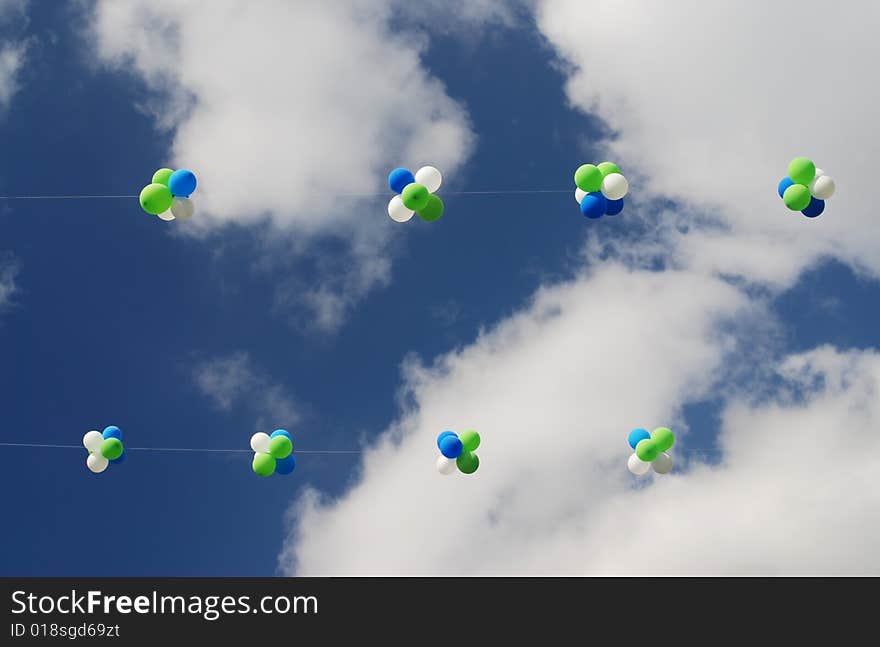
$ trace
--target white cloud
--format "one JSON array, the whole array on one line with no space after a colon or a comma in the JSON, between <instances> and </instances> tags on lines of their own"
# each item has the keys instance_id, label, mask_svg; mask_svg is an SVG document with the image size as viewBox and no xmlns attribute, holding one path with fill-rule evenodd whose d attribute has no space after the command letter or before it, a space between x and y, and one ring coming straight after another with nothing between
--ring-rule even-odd
<instances>
[{"instance_id":1,"label":"white cloud","mask_svg":"<svg viewBox=\"0 0 880 647\"><path fill-rule=\"evenodd\" d=\"M341 2L268 0L244 4L235 0L190 1L153 0L103 1L96 5L93 29L100 59L142 76L155 94L151 107L163 125L174 130L169 160L197 171L200 182L197 198L201 212L194 226L215 227L231 223L250 224L270 220L283 240L330 237L350 246L350 263L355 264L359 279L341 283L329 279L302 299L317 310L320 321L336 317L371 287L388 281L387 240L394 226L385 213L385 197L366 200L344 194L384 192L388 170L402 164L415 168L430 162L450 174L465 159L473 140L465 112L424 69L419 58L426 41L419 34L394 33L387 26L395 8L390 1L360 0ZM290 244L291 249L307 254L310 246Z\"/></svg>"},{"instance_id":2,"label":"white cloud","mask_svg":"<svg viewBox=\"0 0 880 647\"><path fill-rule=\"evenodd\" d=\"M208 397L222 410L230 410L237 407L244 407L258 414L257 426L293 426L299 419L298 407L292 397L285 393L283 386L274 382L255 366L248 353L239 352L205 361L199 364L194 371L194 380L201 392Z\"/></svg>"},{"instance_id":3,"label":"white cloud","mask_svg":"<svg viewBox=\"0 0 880 647\"><path fill-rule=\"evenodd\" d=\"M880 46L875 34L880 8L876 3L849 1L830 6L817 1L725 3L679 0L659 3L652 0L544 0L537 3L537 25L572 67L567 92L574 106L601 115L620 135L609 146L609 154L639 179L631 191L654 220L657 216L649 206L658 193L671 196L707 213L731 229L723 233L694 228L678 242L682 262L691 267L738 274L783 286L795 279L802 268L824 255L835 255L858 268L880 274L880 230L874 224L874 151L880 148L880 129L876 128L874 107L880 98L880 88L871 81ZM806 154L837 180L838 191L821 217L812 221L785 209L774 190L790 159Z\"/></svg>"},{"instance_id":4,"label":"white cloud","mask_svg":"<svg viewBox=\"0 0 880 647\"><path fill-rule=\"evenodd\" d=\"M499 325L468 348L446 355L431 369L409 363L404 374L412 403L378 446L365 452L362 478L338 500L326 501L311 490L291 509L292 528L279 562L286 573L311 574L671 574L880 573L878 508L880 493L872 484L880 464L880 401L877 397L880 357L872 352L844 354L827 347L771 365L787 387L770 395L760 381L740 394L727 383L729 363L757 361L737 356L745 349L743 328L759 336L766 313L727 283L689 272L631 272L615 265L600 270L592 277L541 291L531 307ZM677 471L636 488L626 468L626 434L631 427L668 425L677 430ZM721 464L712 467L693 460L682 470L691 444L680 417L680 406L714 392L721 383L730 397L719 438ZM482 432L481 468L474 476L441 477L434 469L438 431L472 427Z\"/></svg>"}]
</instances>

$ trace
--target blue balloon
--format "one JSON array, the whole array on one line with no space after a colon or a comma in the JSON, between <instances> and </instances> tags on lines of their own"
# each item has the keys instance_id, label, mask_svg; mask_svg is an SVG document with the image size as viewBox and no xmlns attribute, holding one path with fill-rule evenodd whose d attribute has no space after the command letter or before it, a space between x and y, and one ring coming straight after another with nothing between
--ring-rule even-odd
<instances>
[{"instance_id":1,"label":"blue balloon","mask_svg":"<svg viewBox=\"0 0 880 647\"><path fill-rule=\"evenodd\" d=\"M118 464L124 461L126 456L124 449L122 453L118 458L110 460L110 463Z\"/></svg>"},{"instance_id":2,"label":"blue balloon","mask_svg":"<svg viewBox=\"0 0 880 647\"><path fill-rule=\"evenodd\" d=\"M437 442L438 448L442 447L441 446L441 443L445 437L452 436L458 437L456 436L458 435L451 431L443 431L438 435Z\"/></svg>"},{"instance_id":3,"label":"blue balloon","mask_svg":"<svg viewBox=\"0 0 880 647\"><path fill-rule=\"evenodd\" d=\"M193 172L186 169L178 169L171 174L168 183L168 187L173 196L178 197L189 197L195 191L197 183L196 178Z\"/></svg>"},{"instance_id":4,"label":"blue balloon","mask_svg":"<svg viewBox=\"0 0 880 647\"><path fill-rule=\"evenodd\" d=\"M412 172L405 168L395 168L389 175L388 179L389 187L396 193L400 194L408 184L415 182L415 178Z\"/></svg>"},{"instance_id":5,"label":"blue balloon","mask_svg":"<svg viewBox=\"0 0 880 647\"><path fill-rule=\"evenodd\" d=\"M114 438L122 440L122 434L120 429L116 426L107 426L102 433L104 439Z\"/></svg>"},{"instance_id":6,"label":"blue balloon","mask_svg":"<svg viewBox=\"0 0 880 647\"><path fill-rule=\"evenodd\" d=\"M814 218L822 214L825 207L825 202L812 196L810 203L802 212L802 214L810 218Z\"/></svg>"},{"instance_id":7,"label":"blue balloon","mask_svg":"<svg viewBox=\"0 0 880 647\"><path fill-rule=\"evenodd\" d=\"M781 199L787 189L795 183L788 177L784 177L780 182L778 186L778 193Z\"/></svg>"},{"instance_id":8,"label":"blue balloon","mask_svg":"<svg viewBox=\"0 0 880 647\"><path fill-rule=\"evenodd\" d=\"M270 434L270 438L283 435L287 437L292 443L292 438L290 434L290 433L283 429L277 429Z\"/></svg>"},{"instance_id":9,"label":"blue balloon","mask_svg":"<svg viewBox=\"0 0 880 647\"><path fill-rule=\"evenodd\" d=\"M619 214L622 210L624 205L624 201L622 198L617 200L606 200L607 204L606 205L605 215L615 215Z\"/></svg>"},{"instance_id":10,"label":"blue balloon","mask_svg":"<svg viewBox=\"0 0 880 647\"><path fill-rule=\"evenodd\" d=\"M454 434L443 437L438 443L441 454L447 458L454 459L458 457L463 452L463 445L459 438Z\"/></svg>"},{"instance_id":11,"label":"blue balloon","mask_svg":"<svg viewBox=\"0 0 880 647\"><path fill-rule=\"evenodd\" d=\"M628 442L631 448L634 450L640 441L646 439L650 439L650 433L646 430L642 428L638 428L630 431L628 438Z\"/></svg>"},{"instance_id":12,"label":"blue balloon","mask_svg":"<svg viewBox=\"0 0 880 647\"><path fill-rule=\"evenodd\" d=\"M296 467L296 463L293 453L282 459L276 459L275 473L284 475L292 473Z\"/></svg>"},{"instance_id":13,"label":"blue balloon","mask_svg":"<svg viewBox=\"0 0 880 647\"><path fill-rule=\"evenodd\" d=\"M585 195L581 201L580 206L581 211L586 218L596 219L605 214L607 200L601 192L593 192Z\"/></svg>"}]
</instances>

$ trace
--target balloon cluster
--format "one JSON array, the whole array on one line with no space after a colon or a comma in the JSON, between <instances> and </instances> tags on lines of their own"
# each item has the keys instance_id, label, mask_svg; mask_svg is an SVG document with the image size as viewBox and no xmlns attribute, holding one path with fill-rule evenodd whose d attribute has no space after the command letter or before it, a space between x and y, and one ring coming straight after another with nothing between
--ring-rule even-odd
<instances>
[{"instance_id":1,"label":"balloon cluster","mask_svg":"<svg viewBox=\"0 0 880 647\"><path fill-rule=\"evenodd\" d=\"M108 467L109 463L119 463L123 461L125 456L121 430L115 426L107 426L102 433L95 430L87 432L83 438L83 444L89 453L86 463L89 470L95 473L101 473Z\"/></svg>"},{"instance_id":2,"label":"balloon cluster","mask_svg":"<svg viewBox=\"0 0 880 647\"><path fill-rule=\"evenodd\" d=\"M823 170L816 167L812 160L805 157L797 157L789 163L787 176L781 180L778 186L778 193L788 208L793 211L799 211L807 217L814 218L822 214L825 207L825 201L831 198L835 190L835 184L833 179L825 174Z\"/></svg>"},{"instance_id":3,"label":"balloon cluster","mask_svg":"<svg viewBox=\"0 0 880 647\"><path fill-rule=\"evenodd\" d=\"M611 162L603 162L598 165L588 164L581 165L576 171L574 177L577 188L575 192L575 198L580 206L582 214L588 218L596 219L606 215L618 215L622 210L624 205L623 200L628 191L628 182L617 165Z\"/></svg>"},{"instance_id":4,"label":"balloon cluster","mask_svg":"<svg viewBox=\"0 0 880 647\"><path fill-rule=\"evenodd\" d=\"M480 436L475 430L467 430L458 435L451 431L444 431L437 437L437 445L441 453L437 461L437 470L444 475L449 475L457 469L465 474L471 474L478 470L479 464L479 457L473 453L480 445Z\"/></svg>"},{"instance_id":5,"label":"balloon cluster","mask_svg":"<svg viewBox=\"0 0 880 647\"><path fill-rule=\"evenodd\" d=\"M252 464L253 471L258 475L268 477L274 473L281 474L289 474L294 471L296 463L293 454L292 436L285 430L279 428L270 435L263 432L258 432L253 435L250 440L251 449L255 452Z\"/></svg>"},{"instance_id":6,"label":"balloon cluster","mask_svg":"<svg viewBox=\"0 0 880 647\"><path fill-rule=\"evenodd\" d=\"M665 474L671 471L673 464L671 456L666 452L673 446L675 439L673 432L669 428L661 427L649 432L642 428L635 429L628 435L628 442L634 453L629 457L627 465L630 472L637 476L645 475L652 466L657 474Z\"/></svg>"},{"instance_id":7,"label":"balloon cluster","mask_svg":"<svg viewBox=\"0 0 880 647\"><path fill-rule=\"evenodd\" d=\"M437 220L443 215L444 205L441 199L434 194L440 187L442 180L441 172L433 166L426 166L419 169L414 175L407 168L396 168L389 174L388 181L390 189L400 195L395 195L388 204L388 214L395 222L408 222L416 212L424 221L431 222Z\"/></svg>"},{"instance_id":8,"label":"balloon cluster","mask_svg":"<svg viewBox=\"0 0 880 647\"><path fill-rule=\"evenodd\" d=\"M197 183L195 175L192 171L185 169L174 170L166 168L161 168L154 173L151 183L142 189L139 197L142 208L148 213L156 216L165 221L178 220L185 221L192 217L195 208L189 197L195 190Z\"/></svg>"}]
</instances>

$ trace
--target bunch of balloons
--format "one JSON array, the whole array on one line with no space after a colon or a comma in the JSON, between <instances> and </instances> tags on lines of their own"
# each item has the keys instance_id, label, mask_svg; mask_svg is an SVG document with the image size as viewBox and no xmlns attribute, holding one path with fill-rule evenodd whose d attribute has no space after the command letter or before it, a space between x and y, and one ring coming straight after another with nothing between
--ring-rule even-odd
<instances>
[{"instance_id":1,"label":"bunch of balloons","mask_svg":"<svg viewBox=\"0 0 880 647\"><path fill-rule=\"evenodd\" d=\"M441 454L437 461L437 470L444 475L452 474L457 469L465 474L471 474L478 470L479 464L479 457L473 453L480 445L480 436L475 430L467 430L458 435L451 431L444 431L438 436L437 444Z\"/></svg>"},{"instance_id":2,"label":"bunch of balloons","mask_svg":"<svg viewBox=\"0 0 880 647\"><path fill-rule=\"evenodd\" d=\"M673 445L675 440L673 432L669 428L661 427L649 432L642 428L635 429L628 435L628 442L634 453L629 457L627 465L630 472L637 476L645 475L652 466L657 474L665 474L671 471L673 464L672 458L667 452Z\"/></svg>"},{"instance_id":3,"label":"bunch of balloons","mask_svg":"<svg viewBox=\"0 0 880 647\"><path fill-rule=\"evenodd\" d=\"M251 449L255 452L252 464L253 471L258 475L268 477L274 473L281 474L289 474L294 471L296 463L293 454L292 436L285 430L279 429L274 431L269 435L263 432L258 432L253 435L250 440Z\"/></svg>"},{"instance_id":4,"label":"bunch of balloons","mask_svg":"<svg viewBox=\"0 0 880 647\"><path fill-rule=\"evenodd\" d=\"M588 164L581 165L576 171L574 177L577 188L575 192L575 198L580 206L582 214L588 218L596 219L606 215L618 215L624 207L623 199L629 188L628 182L617 165L611 162L603 162L598 165Z\"/></svg>"},{"instance_id":5,"label":"bunch of balloons","mask_svg":"<svg viewBox=\"0 0 880 647\"><path fill-rule=\"evenodd\" d=\"M822 214L825 207L825 201L831 198L835 190L835 184L833 179L825 174L823 170L816 167L813 161L805 157L797 157L788 164L788 175L779 182L778 193L788 208L793 211L799 211L807 217L814 218Z\"/></svg>"},{"instance_id":6,"label":"bunch of balloons","mask_svg":"<svg viewBox=\"0 0 880 647\"><path fill-rule=\"evenodd\" d=\"M442 180L441 172L433 166L424 166L414 174L405 168L396 168L389 174L388 181L390 189L398 194L393 197L388 205L388 214L395 222L408 222L416 212L424 221L431 222L437 220L443 215L444 205L441 199L434 194L440 187Z\"/></svg>"},{"instance_id":7,"label":"bunch of balloons","mask_svg":"<svg viewBox=\"0 0 880 647\"><path fill-rule=\"evenodd\" d=\"M139 197L142 208L148 213L156 216L165 221L178 220L185 221L192 217L194 210L193 204L189 198L196 188L197 183L195 175L192 171L185 169L174 170L166 168L161 168L154 173L151 183L142 189Z\"/></svg>"},{"instance_id":8,"label":"bunch of balloons","mask_svg":"<svg viewBox=\"0 0 880 647\"><path fill-rule=\"evenodd\" d=\"M121 430L115 426L107 426L102 433L95 430L87 432L83 438L83 444L89 453L86 463L89 470L95 473L101 473L108 467L109 463L119 463L123 461L125 456Z\"/></svg>"}]
</instances>

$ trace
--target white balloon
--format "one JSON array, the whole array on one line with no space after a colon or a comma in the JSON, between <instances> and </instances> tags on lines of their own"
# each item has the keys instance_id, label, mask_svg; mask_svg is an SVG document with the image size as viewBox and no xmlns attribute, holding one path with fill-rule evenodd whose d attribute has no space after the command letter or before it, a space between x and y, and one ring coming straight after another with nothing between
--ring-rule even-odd
<instances>
[{"instance_id":1,"label":"white balloon","mask_svg":"<svg viewBox=\"0 0 880 647\"><path fill-rule=\"evenodd\" d=\"M269 453L270 440L270 436L264 432L257 432L250 438L250 446L252 450L258 453Z\"/></svg>"},{"instance_id":2,"label":"white balloon","mask_svg":"<svg viewBox=\"0 0 880 647\"><path fill-rule=\"evenodd\" d=\"M87 459L87 468L94 473L101 473L109 466L109 460L103 456L97 453L90 453Z\"/></svg>"},{"instance_id":3,"label":"white balloon","mask_svg":"<svg viewBox=\"0 0 880 647\"><path fill-rule=\"evenodd\" d=\"M414 214L414 211L410 210L403 204L402 199L399 195L395 195L388 204L388 214L395 222L406 222L411 219Z\"/></svg>"},{"instance_id":4,"label":"white balloon","mask_svg":"<svg viewBox=\"0 0 880 647\"><path fill-rule=\"evenodd\" d=\"M171 221L175 219L175 217L173 213L169 210L160 214L158 214L158 218L164 221Z\"/></svg>"},{"instance_id":5,"label":"white balloon","mask_svg":"<svg viewBox=\"0 0 880 647\"><path fill-rule=\"evenodd\" d=\"M438 190L442 182L442 177L439 170L432 166L426 166L419 169L415 174L415 181L425 186L430 194Z\"/></svg>"},{"instance_id":6,"label":"white balloon","mask_svg":"<svg viewBox=\"0 0 880 647\"><path fill-rule=\"evenodd\" d=\"M185 221L191 218L194 212L194 205L190 199L181 197L174 197L170 210L173 217L181 221Z\"/></svg>"},{"instance_id":7,"label":"white balloon","mask_svg":"<svg viewBox=\"0 0 880 647\"><path fill-rule=\"evenodd\" d=\"M99 452L104 439L101 432L92 430L86 433L83 438L83 446L90 452Z\"/></svg>"},{"instance_id":8,"label":"white balloon","mask_svg":"<svg viewBox=\"0 0 880 647\"><path fill-rule=\"evenodd\" d=\"M816 166L815 171L814 179L819 177L825 175L824 170L823 170Z\"/></svg>"},{"instance_id":9,"label":"white balloon","mask_svg":"<svg viewBox=\"0 0 880 647\"><path fill-rule=\"evenodd\" d=\"M652 465L655 472L659 474L665 474L671 472L673 465L673 461L670 455L664 452L658 455L651 465Z\"/></svg>"},{"instance_id":10,"label":"white balloon","mask_svg":"<svg viewBox=\"0 0 880 647\"><path fill-rule=\"evenodd\" d=\"M587 194L586 192L579 188L578 187L575 191L575 198L578 205L580 205L580 204L583 199Z\"/></svg>"},{"instance_id":11,"label":"white balloon","mask_svg":"<svg viewBox=\"0 0 880 647\"><path fill-rule=\"evenodd\" d=\"M618 173L612 173L604 177L602 182L601 189L602 194L609 200L618 200L623 198L628 192L628 182L622 174Z\"/></svg>"},{"instance_id":12,"label":"white balloon","mask_svg":"<svg viewBox=\"0 0 880 647\"><path fill-rule=\"evenodd\" d=\"M812 195L817 199L826 200L833 196L835 189L835 184L833 179L825 174L814 179L810 184L810 190Z\"/></svg>"},{"instance_id":13,"label":"white balloon","mask_svg":"<svg viewBox=\"0 0 880 647\"><path fill-rule=\"evenodd\" d=\"M640 459L634 452L628 459L627 466L630 472L637 476L641 476L647 473L651 467L651 463L645 462Z\"/></svg>"},{"instance_id":14,"label":"white balloon","mask_svg":"<svg viewBox=\"0 0 880 647\"><path fill-rule=\"evenodd\" d=\"M442 455L437 458L436 464L438 472L443 475L449 475L455 472L457 468L456 460L448 458Z\"/></svg>"}]
</instances>

